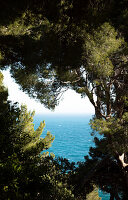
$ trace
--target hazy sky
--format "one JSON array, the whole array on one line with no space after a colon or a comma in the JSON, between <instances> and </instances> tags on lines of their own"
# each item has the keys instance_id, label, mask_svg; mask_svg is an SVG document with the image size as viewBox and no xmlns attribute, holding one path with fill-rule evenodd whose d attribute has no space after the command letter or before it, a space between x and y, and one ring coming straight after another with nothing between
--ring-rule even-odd
<instances>
[{"instance_id":1,"label":"hazy sky","mask_svg":"<svg viewBox=\"0 0 128 200\"><path fill-rule=\"evenodd\" d=\"M38 113L47 114L57 114L61 113L66 114L93 114L94 112L94 108L89 101L87 97L85 98L81 98L81 96L75 92L71 90L69 90L64 94L62 99L60 102L59 106L57 106L54 112L47 109L42 105L38 102L34 100L29 98L27 94L26 94L20 90L19 91L19 87L13 80L10 76L9 72L7 71L5 71L3 72L4 76L4 84L8 87L9 95L9 100L11 100L14 102L19 102L20 106L22 104L26 104L29 110L33 111L34 110L35 110L37 115Z\"/></svg>"}]
</instances>

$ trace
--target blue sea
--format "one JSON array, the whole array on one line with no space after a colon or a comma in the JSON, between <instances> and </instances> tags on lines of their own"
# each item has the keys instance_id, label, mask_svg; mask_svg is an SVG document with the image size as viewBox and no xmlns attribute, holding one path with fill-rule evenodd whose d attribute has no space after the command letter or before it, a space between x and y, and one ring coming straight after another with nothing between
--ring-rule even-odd
<instances>
[{"instance_id":1,"label":"blue sea","mask_svg":"<svg viewBox=\"0 0 128 200\"><path fill-rule=\"evenodd\" d=\"M58 156L66 158L70 161L76 162L80 161L84 161L84 156L88 154L89 148L94 145L93 141L93 137L91 135L91 129L89 125L89 122L92 117L92 115L56 115L58 114L47 115L43 114L45 115L35 115L34 120L35 125L35 129L39 126L40 122L44 120L46 125L41 137L45 137L47 131L50 131L53 136L55 136L55 139L52 145L49 150L47 151L52 152L57 156ZM99 193L100 197L102 197L102 200L109 200L109 195L107 194L103 194L100 190Z\"/></svg>"}]
</instances>

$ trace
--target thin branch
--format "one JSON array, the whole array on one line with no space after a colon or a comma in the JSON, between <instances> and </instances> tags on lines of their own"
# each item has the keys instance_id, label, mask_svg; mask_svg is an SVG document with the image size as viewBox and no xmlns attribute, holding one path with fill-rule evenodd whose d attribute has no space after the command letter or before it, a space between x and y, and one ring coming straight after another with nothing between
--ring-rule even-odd
<instances>
[{"instance_id":1,"label":"thin branch","mask_svg":"<svg viewBox=\"0 0 128 200\"><path fill-rule=\"evenodd\" d=\"M80 78L73 81L61 81L61 83L68 84L76 83L76 82L80 81L81 77Z\"/></svg>"}]
</instances>

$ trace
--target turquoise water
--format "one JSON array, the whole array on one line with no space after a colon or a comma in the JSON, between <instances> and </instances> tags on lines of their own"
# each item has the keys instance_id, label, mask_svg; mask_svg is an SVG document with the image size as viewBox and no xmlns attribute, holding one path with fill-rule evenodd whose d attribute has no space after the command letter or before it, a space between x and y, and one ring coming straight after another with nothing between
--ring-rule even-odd
<instances>
[{"instance_id":1,"label":"turquoise water","mask_svg":"<svg viewBox=\"0 0 128 200\"><path fill-rule=\"evenodd\" d=\"M49 131L55 136L55 139L53 143L51 149L50 147L49 152L53 152L55 155L64 157L70 160L75 162L84 160L84 155L88 154L89 147L93 145L93 138L90 136L91 130L88 124L91 117L92 116L69 116L71 115L65 116L58 115L54 116L45 116L37 115L35 119L36 129L40 122L40 121L45 120L46 126L42 135L42 138L48 130Z\"/></svg>"},{"instance_id":2,"label":"turquoise water","mask_svg":"<svg viewBox=\"0 0 128 200\"><path fill-rule=\"evenodd\" d=\"M48 131L52 132L50 133L55 136L55 139L50 149L48 149L49 152L53 152L56 156L64 157L68 159L70 161L78 162L79 161L84 161L84 156L89 154L88 153L89 149L90 146L94 146L93 139L93 137L89 134L91 133L91 129L89 125L89 122L92 117L91 115L37 115L34 117L35 129L39 126L39 125L41 121L45 120L46 125L44 131L41 137L45 137L47 131ZM102 197L102 200L108 200L110 196L99 191L100 197Z\"/></svg>"}]
</instances>

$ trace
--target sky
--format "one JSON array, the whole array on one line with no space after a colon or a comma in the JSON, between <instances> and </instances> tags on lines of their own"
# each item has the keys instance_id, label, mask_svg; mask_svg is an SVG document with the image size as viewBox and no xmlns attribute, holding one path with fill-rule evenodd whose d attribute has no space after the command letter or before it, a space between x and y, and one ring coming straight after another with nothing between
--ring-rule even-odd
<instances>
[{"instance_id":1,"label":"sky","mask_svg":"<svg viewBox=\"0 0 128 200\"><path fill-rule=\"evenodd\" d=\"M8 100L10 100L14 102L18 102L20 106L22 104L28 105L27 106L28 110L31 111L35 110L36 114L94 114L94 108L90 102L89 103L88 97L82 98L81 97L81 96L74 91L73 90L69 90L65 92L60 103L55 109L54 111L49 111L51 110L47 109L41 104L37 101L33 99L32 99L26 94L19 89L19 87L11 77L9 71L6 71L2 72L4 76L4 84L7 88L8 87L9 96Z\"/></svg>"}]
</instances>

